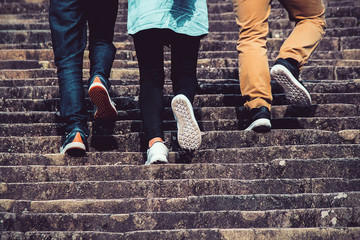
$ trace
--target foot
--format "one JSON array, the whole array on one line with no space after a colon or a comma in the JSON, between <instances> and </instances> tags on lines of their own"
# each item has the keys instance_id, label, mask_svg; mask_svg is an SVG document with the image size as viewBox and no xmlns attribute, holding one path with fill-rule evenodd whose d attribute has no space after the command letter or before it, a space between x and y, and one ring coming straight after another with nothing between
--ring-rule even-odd
<instances>
[{"instance_id":1,"label":"foot","mask_svg":"<svg viewBox=\"0 0 360 240\"><path fill-rule=\"evenodd\" d=\"M60 153L63 154L67 153L71 155L81 155L85 153L86 149L87 137L85 133L80 129L76 128L66 136L66 138L61 148L60 149Z\"/></svg>"},{"instance_id":2,"label":"foot","mask_svg":"<svg viewBox=\"0 0 360 240\"><path fill-rule=\"evenodd\" d=\"M280 58L276 60L276 61L273 67L270 72L272 79L280 85L284 90L288 103L292 105L302 107L306 107L311 105L311 98L309 93L302 83L299 80L299 69L292 65L285 59Z\"/></svg>"},{"instance_id":3,"label":"foot","mask_svg":"<svg viewBox=\"0 0 360 240\"><path fill-rule=\"evenodd\" d=\"M252 109L250 111L250 119L252 122L248 128L244 130L248 131L263 132L267 132L271 130L270 116L271 118L270 112L268 108L263 106L263 107Z\"/></svg>"},{"instance_id":4,"label":"foot","mask_svg":"<svg viewBox=\"0 0 360 240\"><path fill-rule=\"evenodd\" d=\"M117 117L117 111L115 105L111 100L108 91L105 86L102 82L102 79L98 76L96 76L92 81L89 88L89 95L92 102L96 105L97 109L95 113L94 118L96 120L104 120L113 119Z\"/></svg>"},{"instance_id":5,"label":"foot","mask_svg":"<svg viewBox=\"0 0 360 240\"><path fill-rule=\"evenodd\" d=\"M172 110L175 118L177 122L178 133L177 134L178 142L181 148L190 150L194 150L199 148L201 144L201 132L194 115L192 105L186 96L182 94L179 94L174 97L171 103Z\"/></svg>"},{"instance_id":6,"label":"foot","mask_svg":"<svg viewBox=\"0 0 360 240\"><path fill-rule=\"evenodd\" d=\"M147 151L147 160L145 163L145 165L156 164L163 164L168 163L168 159L167 161L169 149L166 147L164 143L159 141L160 142L155 142Z\"/></svg>"}]
</instances>

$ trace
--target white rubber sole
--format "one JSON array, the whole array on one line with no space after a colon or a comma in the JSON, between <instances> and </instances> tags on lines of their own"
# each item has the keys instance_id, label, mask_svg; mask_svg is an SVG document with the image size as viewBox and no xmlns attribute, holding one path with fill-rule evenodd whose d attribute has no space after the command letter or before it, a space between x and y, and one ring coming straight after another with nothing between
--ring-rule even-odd
<instances>
[{"instance_id":1,"label":"white rubber sole","mask_svg":"<svg viewBox=\"0 0 360 240\"><path fill-rule=\"evenodd\" d=\"M288 103L295 106L306 107L311 105L311 97L309 93L306 89L291 73L287 68L279 64L277 64L271 69L270 74L273 80L283 87Z\"/></svg>"},{"instance_id":2,"label":"white rubber sole","mask_svg":"<svg viewBox=\"0 0 360 240\"><path fill-rule=\"evenodd\" d=\"M91 85L89 89L89 96L92 102L96 105L97 109L94 115L94 119L103 120L109 119L113 119L117 117L117 111L115 105L111 100L107 90L106 89L101 83L96 82Z\"/></svg>"},{"instance_id":3,"label":"white rubber sole","mask_svg":"<svg viewBox=\"0 0 360 240\"><path fill-rule=\"evenodd\" d=\"M60 151L61 152L59 153L64 154L69 150L77 149L86 151L86 147L85 144L78 142L74 142L67 144L63 149L61 146Z\"/></svg>"},{"instance_id":4,"label":"white rubber sole","mask_svg":"<svg viewBox=\"0 0 360 240\"><path fill-rule=\"evenodd\" d=\"M185 95L179 94L174 97L171 103L171 107L175 118L177 122L178 133L177 134L178 142L181 148L189 150L194 150L199 148L201 144L201 132L197 122L194 115L192 105L188 99Z\"/></svg>"},{"instance_id":5,"label":"white rubber sole","mask_svg":"<svg viewBox=\"0 0 360 240\"><path fill-rule=\"evenodd\" d=\"M271 130L271 123L269 119L264 118L260 118L251 123L249 127L244 130L247 131L263 132L267 132Z\"/></svg>"}]
</instances>

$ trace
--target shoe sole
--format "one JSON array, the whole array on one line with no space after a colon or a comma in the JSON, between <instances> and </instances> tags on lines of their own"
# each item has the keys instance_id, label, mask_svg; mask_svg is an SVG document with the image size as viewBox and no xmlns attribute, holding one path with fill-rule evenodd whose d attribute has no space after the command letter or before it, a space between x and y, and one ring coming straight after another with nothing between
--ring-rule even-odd
<instances>
[{"instance_id":1,"label":"shoe sole","mask_svg":"<svg viewBox=\"0 0 360 240\"><path fill-rule=\"evenodd\" d=\"M289 104L296 106L305 107L307 107L311 105L311 97L309 93L306 89L291 73L287 68L281 65L277 64L272 68L270 73L272 78L276 82L283 88L285 92L286 98Z\"/></svg>"},{"instance_id":2,"label":"shoe sole","mask_svg":"<svg viewBox=\"0 0 360 240\"><path fill-rule=\"evenodd\" d=\"M260 118L251 123L251 125L246 129L244 130L247 131L262 132L269 132L271 129L271 124L269 119L264 118Z\"/></svg>"},{"instance_id":3,"label":"shoe sole","mask_svg":"<svg viewBox=\"0 0 360 240\"><path fill-rule=\"evenodd\" d=\"M85 144L78 142L72 142L68 144L62 149L60 149L60 153L62 154L66 154L65 153L72 150L81 152L85 152L86 151L86 147Z\"/></svg>"},{"instance_id":4,"label":"shoe sole","mask_svg":"<svg viewBox=\"0 0 360 240\"><path fill-rule=\"evenodd\" d=\"M117 117L117 111L111 100L107 90L106 90L102 84L98 83L93 83L89 89L89 96L92 102L96 105L97 109L97 110L94 115L94 119L100 120L113 119Z\"/></svg>"},{"instance_id":5,"label":"shoe sole","mask_svg":"<svg viewBox=\"0 0 360 240\"><path fill-rule=\"evenodd\" d=\"M192 107L190 101L183 95L176 95L173 99L171 103L171 107L175 118L177 122L178 133L177 134L178 142L181 148L190 150L194 150L199 148L201 144L201 132L198 125L194 115Z\"/></svg>"}]
</instances>

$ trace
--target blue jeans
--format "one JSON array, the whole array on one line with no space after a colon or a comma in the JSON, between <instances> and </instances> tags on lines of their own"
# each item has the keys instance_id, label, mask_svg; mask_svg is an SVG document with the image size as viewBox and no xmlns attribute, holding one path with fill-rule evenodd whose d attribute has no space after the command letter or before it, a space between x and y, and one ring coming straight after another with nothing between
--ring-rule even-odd
<instances>
[{"instance_id":1,"label":"blue jeans","mask_svg":"<svg viewBox=\"0 0 360 240\"><path fill-rule=\"evenodd\" d=\"M82 71L83 65L83 56L87 41L87 22L89 26L89 47L90 69L90 81L94 76L99 75L104 78L106 87L110 87L109 77L111 69L115 56L116 49L112 42L114 34L114 28L118 10L118 0L108 0L100 2L99 0L50 0L49 19L54 53L60 92L60 112L61 116L66 122L66 131L70 132L76 127L78 127L88 134L87 122L88 118L84 92Z\"/></svg>"}]
</instances>

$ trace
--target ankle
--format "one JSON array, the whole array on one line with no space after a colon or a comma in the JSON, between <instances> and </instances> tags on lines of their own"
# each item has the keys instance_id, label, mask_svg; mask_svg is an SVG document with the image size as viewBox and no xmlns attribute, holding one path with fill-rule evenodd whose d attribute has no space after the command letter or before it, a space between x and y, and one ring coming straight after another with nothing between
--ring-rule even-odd
<instances>
[{"instance_id":1,"label":"ankle","mask_svg":"<svg viewBox=\"0 0 360 240\"><path fill-rule=\"evenodd\" d=\"M148 145L150 149L152 147L154 143L158 142L162 142L163 143L164 142L162 138L158 137L154 137L156 138L153 138L150 140Z\"/></svg>"},{"instance_id":2,"label":"ankle","mask_svg":"<svg viewBox=\"0 0 360 240\"><path fill-rule=\"evenodd\" d=\"M292 66L298 69L299 69L299 62L296 60L292 58L286 58L285 60L289 62Z\"/></svg>"}]
</instances>

